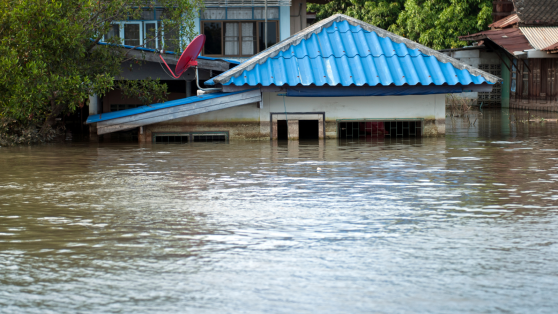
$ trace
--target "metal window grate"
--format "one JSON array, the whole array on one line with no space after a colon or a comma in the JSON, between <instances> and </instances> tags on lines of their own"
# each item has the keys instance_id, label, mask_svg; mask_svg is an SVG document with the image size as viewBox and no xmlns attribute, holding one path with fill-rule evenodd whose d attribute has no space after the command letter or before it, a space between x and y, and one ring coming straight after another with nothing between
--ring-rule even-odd
<instances>
[{"instance_id":1,"label":"metal window grate","mask_svg":"<svg viewBox=\"0 0 558 314\"><path fill-rule=\"evenodd\" d=\"M180 144L196 142L228 142L228 132L188 132L184 133L182 132L180 133L154 133L152 137L154 143L175 143Z\"/></svg>"},{"instance_id":2,"label":"metal window grate","mask_svg":"<svg viewBox=\"0 0 558 314\"><path fill-rule=\"evenodd\" d=\"M218 135L220 134L205 134L203 135L193 135L193 142L222 142L226 141L226 137L224 134Z\"/></svg>"},{"instance_id":3,"label":"metal window grate","mask_svg":"<svg viewBox=\"0 0 558 314\"><path fill-rule=\"evenodd\" d=\"M175 136L164 135L162 136L155 136L155 142L158 143L188 143L189 141L189 136L179 136L181 135Z\"/></svg>"},{"instance_id":4,"label":"metal window grate","mask_svg":"<svg viewBox=\"0 0 558 314\"><path fill-rule=\"evenodd\" d=\"M394 138L399 137L403 138L408 137L421 137L422 133L422 121L347 121L338 123L338 137L342 139L377 138Z\"/></svg>"},{"instance_id":5,"label":"metal window grate","mask_svg":"<svg viewBox=\"0 0 558 314\"><path fill-rule=\"evenodd\" d=\"M477 104L483 103L483 105L498 105L501 103L501 99L502 87L500 83L496 83L493 87L492 92L478 92ZM491 74L501 77L501 64L479 64L478 68Z\"/></svg>"}]
</instances>

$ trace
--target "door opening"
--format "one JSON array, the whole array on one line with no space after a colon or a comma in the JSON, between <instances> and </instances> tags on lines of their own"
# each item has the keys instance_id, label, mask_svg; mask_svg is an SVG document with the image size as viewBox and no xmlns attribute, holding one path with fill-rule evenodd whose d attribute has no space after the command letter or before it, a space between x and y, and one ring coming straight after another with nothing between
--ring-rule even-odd
<instances>
[{"instance_id":1,"label":"door opening","mask_svg":"<svg viewBox=\"0 0 558 314\"><path fill-rule=\"evenodd\" d=\"M317 120L299 120L299 139L302 140L315 139L319 139L319 121Z\"/></svg>"},{"instance_id":2,"label":"door opening","mask_svg":"<svg viewBox=\"0 0 558 314\"><path fill-rule=\"evenodd\" d=\"M277 139L280 140L288 140L288 130L287 121L285 120L277 120Z\"/></svg>"}]
</instances>

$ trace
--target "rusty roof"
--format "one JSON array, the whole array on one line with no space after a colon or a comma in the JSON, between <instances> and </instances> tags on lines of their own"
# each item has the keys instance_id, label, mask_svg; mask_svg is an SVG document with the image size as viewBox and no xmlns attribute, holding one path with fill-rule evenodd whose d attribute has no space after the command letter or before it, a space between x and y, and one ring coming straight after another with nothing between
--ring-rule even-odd
<instances>
[{"instance_id":1,"label":"rusty roof","mask_svg":"<svg viewBox=\"0 0 558 314\"><path fill-rule=\"evenodd\" d=\"M550 53L557 53L558 51L558 42L554 44L547 47L541 50L545 51L548 51Z\"/></svg>"},{"instance_id":2,"label":"rusty roof","mask_svg":"<svg viewBox=\"0 0 558 314\"><path fill-rule=\"evenodd\" d=\"M520 20L517 14L513 14L509 16L495 22L489 25L489 27L496 28L504 28L513 24L515 24L519 22Z\"/></svg>"},{"instance_id":3,"label":"rusty roof","mask_svg":"<svg viewBox=\"0 0 558 314\"><path fill-rule=\"evenodd\" d=\"M521 25L558 25L558 0L513 0L516 11L521 21Z\"/></svg>"},{"instance_id":4,"label":"rusty roof","mask_svg":"<svg viewBox=\"0 0 558 314\"><path fill-rule=\"evenodd\" d=\"M534 27L520 27L520 29L526 37L531 45L537 50L541 50L554 44L558 42L558 27L548 27L536 26Z\"/></svg>"},{"instance_id":5,"label":"rusty roof","mask_svg":"<svg viewBox=\"0 0 558 314\"><path fill-rule=\"evenodd\" d=\"M489 30L469 35L459 37L460 40L469 41L476 41L486 39L488 39L495 43L513 55L513 51L522 51L534 48L531 45L524 34L517 28L509 28L505 29Z\"/></svg>"}]
</instances>

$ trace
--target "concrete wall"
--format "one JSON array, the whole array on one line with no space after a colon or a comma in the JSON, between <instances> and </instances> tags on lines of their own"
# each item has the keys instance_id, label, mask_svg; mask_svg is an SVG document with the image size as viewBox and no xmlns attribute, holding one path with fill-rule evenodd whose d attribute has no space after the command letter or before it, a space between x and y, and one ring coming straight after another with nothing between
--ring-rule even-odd
<instances>
[{"instance_id":1,"label":"concrete wall","mask_svg":"<svg viewBox=\"0 0 558 314\"><path fill-rule=\"evenodd\" d=\"M497 55L493 52L487 52L481 49L468 49L464 50L460 50L444 52L446 54L458 60L478 69L481 64L500 64L500 60ZM478 92L465 92L460 94L455 94L456 98L457 97L472 99L478 99Z\"/></svg>"},{"instance_id":2,"label":"concrete wall","mask_svg":"<svg viewBox=\"0 0 558 314\"><path fill-rule=\"evenodd\" d=\"M168 121L144 127L143 141L151 141L153 133L162 132L191 132L216 131L229 132L230 139L269 139L272 129L277 127L270 120L283 119L286 110L289 123L289 137L296 138L295 134L298 130L292 123L300 119L319 120L320 130L324 129L324 121L313 117L323 113L325 117L325 132L320 132L320 137L331 138L337 138L337 119L384 119L388 120L397 119L424 118L425 122L424 130L428 130L427 134L445 134L445 95L384 96L370 97L284 97L277 93L267 93L262 94L263 100L262 109L255 103Z\"/></svg>"},{"instance_id":3,"label":"concrete wall","mask_svg":"<svg viewBox=\"0 0 558 314\"><path fill-rule=\"evenodd\" d=\"M360 97L284 97L277 93L263 93L263 107L260 114L261 124L260 134L270 134L271 126L269 122L271 113L283 113L287 110L287 114L325 112L326 133L325 138L337 138L337 119L390 119L423 118L435 123L437 134L445 134L445 94L435 95L391 96Z\"/></svg>"},{"instance_id":4,"label":"concrete wall","mask_svg":"<svg viewBox=\"0 0 558 314\"><path fill-rule=\"evenodd\" d=\"M306 13L307 9L306 0L292 0L292 4L290 8L290 35L294 34L307 27L307 18Z\"/></svg>"}]
</instances>

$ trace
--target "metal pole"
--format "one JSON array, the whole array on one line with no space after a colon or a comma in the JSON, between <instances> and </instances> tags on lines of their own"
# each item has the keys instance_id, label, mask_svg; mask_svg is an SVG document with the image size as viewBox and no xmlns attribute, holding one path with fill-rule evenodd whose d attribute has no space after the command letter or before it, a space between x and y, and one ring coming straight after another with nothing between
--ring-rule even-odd
<instances>
[{"instance_id":1,"label":"metal pole","mask_svg":"<svg viewBox=\"0 0 558 314\"><path fill-rule=\"evenodd\" d=\"M265 16L264 33L265 49L269 48L267 46L268 43L267 38L268 33L267 30L267 0L265 0L265 7L264 12Z\"/></svg>"}]
</instances>

